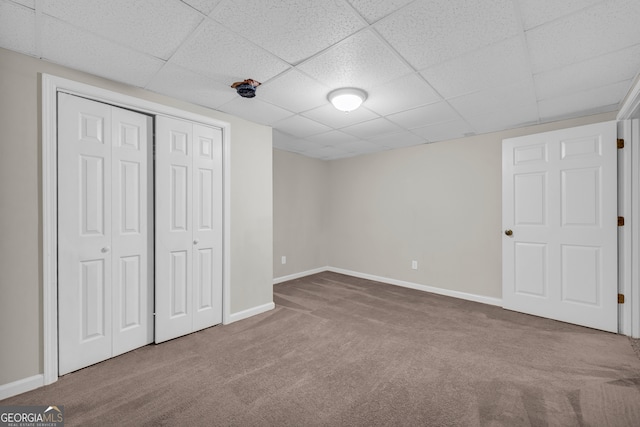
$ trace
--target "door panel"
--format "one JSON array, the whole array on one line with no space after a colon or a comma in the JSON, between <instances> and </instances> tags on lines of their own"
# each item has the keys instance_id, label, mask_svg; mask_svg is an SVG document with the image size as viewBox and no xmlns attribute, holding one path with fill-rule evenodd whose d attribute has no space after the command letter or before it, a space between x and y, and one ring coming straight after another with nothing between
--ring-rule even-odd
<instances>
[{"instance_id":1,"label":"door panel","mask_svg":"<svg viewBox=\"0 0 640 427\"><path fill-rule=\"evenodd\" d=\"M530 295L540 297L547 297L547 266L546 245L537 243L515 243L515 292L519 294Z\"/></svg>"},{"instance_id":2,"label":"door panel","mask_svg":"<svg viewBox=\"0 0 640 427\"><path fill-rule=\"evenodd\" d=\"M87 236L92 235L105 236L105 167L104 163L109 160L102 157L80 155L80 181L81 185L79 197L80 199L81 213L82 235Z\"/></svg>"},{"instance_id":3,"label":"door panel","mask_svg":"<svg viewBox=\"0 0 640 427\"><path fill-rule=\"evenodd\" d=\"M517 138L503 140L503 229L514 231L511 235L503 234L503 303L506 308L609 331L617 332L617 154L615 121Z\"/></svg>"},{"instance_id":4,"label":"door panel","mask_svg":"<svg viewBox=\"0 0 640 427\"><path fill-rule=\"evenodd\" d=\"M86 342L105 338L109 338L109 333L106 323L105 315L109 305L105 299L106 287L105 282L109 279L105 265L105 259L81 261L80 299L82 318L80 323L82 342Z\"/></svg>"},{"instance_id":5,"label":"door panel","mask_svg":"<svg viewBox=\"0 0 640 427\"><path fill-rule=\"evenodd\" d=\"M602 266L601 248L597 247L580 246L572 245L562 245L562 259L561 263L562 275L562 300L575 303L598 306L600 300L599 291L601 286L600 279L600 273Z\"/></svg>"},{"instance_id":6,"label":"door panel","mask_svg":"<svg viewBox=\"0 0 640 427\"><path fill-rule=\"evenodd\" d=\"M545 225L546 221L546 211L545 207L546 193L546 173L533 173L531 174L520 174L514 176L514 205L515 213L514 224L519 225Z\"/></svg>"},{"instance_id":7,"label":"door panel","mask_svg":"<svg viewBox=\"0 0 640 427\"><path fill-rule=\"evenodd\" d=\"M170 253L171 260L170 265L169 298L170 296L170 311L169 315L170 319L175 320L178 318L188 316L191 312L189 303L188 292L189 276L188 271L189 259L187 251L175 251Z\"/></svg>"},{"instance_id":8,"label":"door panel","mask_svg":"<svg viewBox=\"0 0 640 427\"><path fill-rule=\"evenodd\" d=\"M121 257L119 269L120 273L119 284L120 282L120 301L118 302L121 308L121 315L118 317L120 330L123 331L140 326L144 317L144 306L141 302L145 299L142 295L145 290L140 278L144 273L141 267L140 256L135 256Z\"/></svg>"}]
</instances>

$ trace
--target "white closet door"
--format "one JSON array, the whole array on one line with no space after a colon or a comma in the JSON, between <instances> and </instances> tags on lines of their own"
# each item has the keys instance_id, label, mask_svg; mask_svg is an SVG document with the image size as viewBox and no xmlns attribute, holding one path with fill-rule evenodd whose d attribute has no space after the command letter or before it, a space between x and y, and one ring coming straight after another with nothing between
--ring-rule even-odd
<instances>
[{"instance_id":1,"label":"white closet door","mask_svg":"<svg viewBox=\"0 0 640 427\"><path fill-rule=\"evenodd\" d=\"M57 97L59 104L58 179L58 248L59 353L59 373L64 374L111 357L111 251L111 182L109 178L111 167L111 145L110 106L67 95L61 94Z\"/></svg>"},{"instance_id":2,"label":"white closet door","mask_svg":"<svg viewBox=\"0 0 640 427\"><path fill-rule=\"evenodd\" d=\"M162 342L221 322L222 293L221 280L221 227L222 178L221 171L221 130L194 124L190 122L158 116L156 120L156 255L156 317L155 342Z\"/></svg>"},{"instance_id":3,"label":"white closet door","mask_svg":"<svg viewBox=\"0 0 640 427\"><path fill-rule=\"evenodd\" d=\"M156 185L156 216L155 220L156 232L155 252L156 262L156 293L155 342L161 342L191 332L193 319L192 304L192 206L192 123L158 116L156 120L156 161L155 165Z\"/></svg>"},{"instance_id":4,"label":"white closet door","mask_svg":"<svg viewBox=\"0 0 640 427\"><path fill-rule=\"evenodd\" d=\"M126 352L146 344L153 342L153 268L149 258L153 255L153 232L151 187L152 183L150 151L152 144L152 133L147 131L152 125L152 117L117 108L112 108L112 137L113 141L112 158L112 211L113 309L113 356Z\"/></svg>"},{"instance_id":5,"label":"white closet door","mask_svg":"<svg viewBox=\"0 0 640 427\"><path fill-rule=\"evenodd\" d=\"M193 330L199 330L222 322L222 204L222 130L198 125L194 125L194 153L193 170L194 194L193 199L194 251L193 255L194 265L194 319Z\"/></svg>"},{"instance_id":6,"label":"white closet door","mask_svg":"<svg viewBox=\"0 0 640 427\"><path fill-rule=\"evenodd\" d=\"M59 373L64 374L106 359L123 352L149 343L152 325L149 304L148 250L147 197L146 184L148 118L143 115L70 95L59 94L58 145L58 287L59 334ZM136 149L128 145L137 145Z\"/></svg>"}]
</instances>

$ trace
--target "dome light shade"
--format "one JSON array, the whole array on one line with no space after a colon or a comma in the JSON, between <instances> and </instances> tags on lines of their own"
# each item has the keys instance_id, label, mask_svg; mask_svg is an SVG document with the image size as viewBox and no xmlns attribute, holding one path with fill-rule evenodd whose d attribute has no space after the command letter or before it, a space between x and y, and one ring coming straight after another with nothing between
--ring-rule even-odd
<instances>
[{"instance_id":1,"label":"dome light shade","mask_svg":"<svg viewBox=\"0 0 640 427\"><path fill-rule=\"evenodd\" d=\"M333 91L328 94L328 100L333 104L335 108L341 111L348 112L352 111L358 108L367 97L367 93L361 89L353 88L341 88Z\"/></svg>"}]
</instances>

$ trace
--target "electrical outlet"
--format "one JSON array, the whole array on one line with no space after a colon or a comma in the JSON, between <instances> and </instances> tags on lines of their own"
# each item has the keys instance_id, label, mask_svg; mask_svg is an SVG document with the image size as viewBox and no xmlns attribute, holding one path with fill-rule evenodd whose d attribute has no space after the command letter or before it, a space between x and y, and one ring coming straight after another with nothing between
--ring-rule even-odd
<instances>
[{"instance_id":1,"label":"electrical outlet","mask_svg":"<svg viewBox=\"0 0 640 427\"><path fill-rule=\"evenodd\" d=\"M286 264L286 256L282 256L281 259L281 264L284 264L282 265Z\"/></svg>"},{"instance_id":2,"label":"electrical outlet","mask_svg":"<svg viewBox=\"0 0 640 427\"><path fill-rule=\"evenodd\" d=\"M418 262L415 260L414 259L411 263L411 268L414 270L418 270Z\"/></svg>"}]
</instances>

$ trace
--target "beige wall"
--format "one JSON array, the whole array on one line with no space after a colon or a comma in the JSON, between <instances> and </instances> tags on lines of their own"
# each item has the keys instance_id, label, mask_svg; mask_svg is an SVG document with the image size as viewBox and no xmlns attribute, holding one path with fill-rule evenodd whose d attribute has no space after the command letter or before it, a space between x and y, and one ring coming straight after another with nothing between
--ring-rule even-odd
<instances>
[{"instance_id":1,"label":"beige wall","mask_svg":"<svg viewBox=\"0 0 640 427\"><path fill-rule=\"evenodd\" d=\"M271 129L241 119L144 90L123 85L0 48L0 309L0 385L42 373L42 260L41 173L39 73L48 73L225 121L231 123L231 244L231 314L272 302L272 213L272 144Z\"/></svg>"},{"instance_id":2,"label":"beige wall","mask_svg":"<svg viewBox=\"0 0 640 427\"><path fill-rule=\"evenodd\" d=\"M274 252L273 261L274 279L327 266L327 253L326 249L328 216L328 177L329 163L321 160L309 158L297 154L273 149L273 204ZM284 266L281 262L282 255L288 259Z\"/></svg>"},{"instance_id":3,"label":"beige wall","mask_svg":"<svg viewBox=\"0 0 640 427\"><path fill-rule=\"evenodd\" d=\"M589 117L389 151L352 158L331 161L329 167L329 233L328 250L330 266L368 274L487 297L501 298L501 141L506 138L615 119L615 112ZM418 260L418 270L411 270L411 260Z\"/></svg>"}]
</instances>

